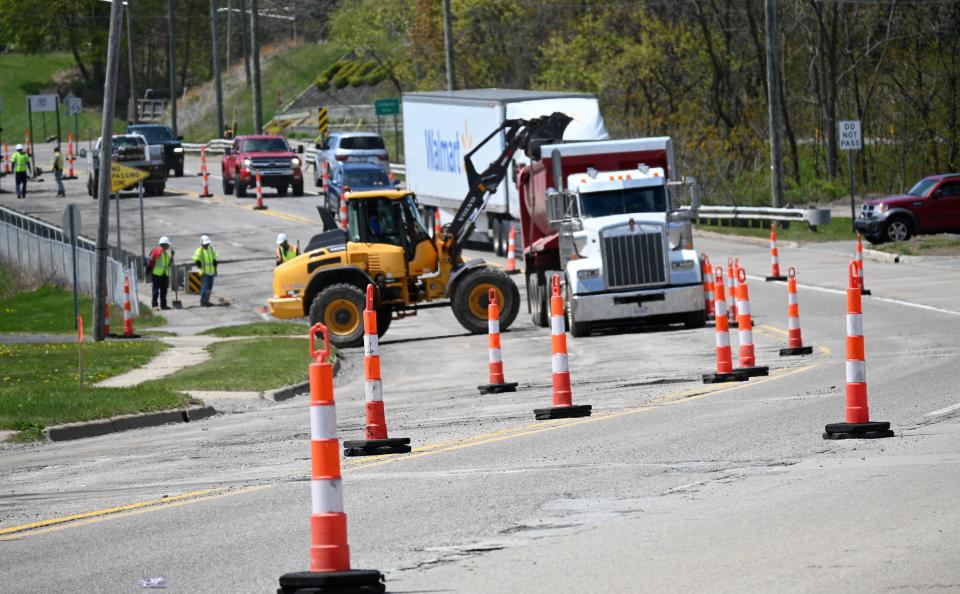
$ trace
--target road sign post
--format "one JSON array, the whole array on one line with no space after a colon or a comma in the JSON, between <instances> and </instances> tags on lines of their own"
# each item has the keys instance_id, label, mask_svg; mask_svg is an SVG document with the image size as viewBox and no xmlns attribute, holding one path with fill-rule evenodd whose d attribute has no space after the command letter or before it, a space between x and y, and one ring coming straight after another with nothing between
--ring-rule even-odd
<instances>
[{"instance_id":1,"label":"road sign post","mask_svg":"<svg viewBox=\"0 0 960 594\"><path fill-rule=\"evenodd\" d=\"M380 134L380 116L392 115L394 120L395 146L394 159L399 159L399 153L398 126L397 117L400 112L400 100L397 98L375 99L375 113L378 119L378 134Z\"/></svg>"},{"instance_id":2,"label":"road sign post","mask_svg":"<svg viewBox=\"0 0 960 594\"><path fill-rule=\"evenodd\" d=\"M74 119L74 139L78 146L80 142L78 121L82 108L82 99L78 97L72 97L67 99L67 115L73 115Z\"/></svg>"},{"instance_id":3,"label":"road sign post","mask_svg":"<svg viewBox=\"0 0 960 594\"><path fill-rule=\"evenodd\" d=\"M140 195L141 205L141 218L142 216L142 181L149 176L148 172L114 162L111 165L111 192L114 196L116 200L116 217L117 240L116 259L122 262L121 239L120 206L120 192L139 183L141 187Z\"/></svg>"},{"instance_id":4,"label":"road sign post","mask_svg":"<svg viewBox=\"0 0 960 594\"><path fill-rule=\"evenodd\" d=\"M857 120L839 122L839 149L845 151L847 155L850 185L851 225L855 232L856 209L855 200L855 183L853 151L862 150L861 121Z\"/></svg>"},{"instance_id":5,"label":"road sign post","mask_svg":"<svg viewBox=\"0 0 960 594\"><path fill-rule=\"evenodd\" d=\"M65 237L69 240L71 247L71 254L73 285L74 317L75 322L79 319L78 290L78 270L77 247L77 237L80 227L80 210L78 204L70 204L65 209L63 214L62 227Z\"/></svg>"}]
</instances>

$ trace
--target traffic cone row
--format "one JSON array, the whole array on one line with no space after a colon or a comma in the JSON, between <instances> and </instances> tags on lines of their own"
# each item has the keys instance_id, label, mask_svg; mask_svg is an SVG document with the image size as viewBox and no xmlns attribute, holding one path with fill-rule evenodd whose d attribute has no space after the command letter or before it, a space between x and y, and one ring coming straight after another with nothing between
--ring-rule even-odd
<instances>
[{"instance_id":1,"label":"traffic cone row","mask_svg":"<svg viewBox=\"0 0 960 594\"><path fill-rule=\"evenodd\" d=\"M701 264L701 269L703 280L705 309L708 319L714 317L714 283L713 274L707 254L700 254Z\"/></svg>"},{"instance_id":2,"label":"traffic cone row","mask_svg":"<svg viewBox=\"0 0 960 594\"><path fill-rule=\"evenodd\" d=\"M377 313L374 307L375 288L373 284L368 284L366 295L366 306L363 313L364 331L364 355L366 414L366 440L344 441L344 456L354 456L407 453L411 451L410 438L389 438L385 419L380 368L380 356L377 325Z\"/></svg>"},{"instance_id":3,"label":"traffic cone row","mask_svg":"<svg viewBox=\"0 0 960 594\"><path fill-rule=\"evenodd\" d=\"M507 260L506 271L507 274L517 274L521 271L517 268L516 257L516 227L511 224L508 240Z\"/></svg>"},{"instance_id":4,"label":"traffic cone row","mask_svg":"<svg viewBox=\"0 0 960 594\"><path fill-rule=\"evenodd\" d=\"M766 282L777 281L782 281L787 279L781 274L780 270L777 243L776 224L771 221L770 228L770 246L771 268L771 275L765 278Z\"/></svg>"},{"instance_id":5,"label":"traffic cone row","mask_svg":"<svg viewBox=\"0 0 960 594\"><path fill-rule=\"evenodd\" d=\"M750 311L749 294L745 269L738 267L737 274L738 283L736 288L737 294L738 326L738 337L739 341L738 352L739 367L736 371L743 371L750 377L768 375L768 366L756 366L755 354L752 335L752 320Z\"/></svg>"},{"instance_id":6,"label":"traffic cone row","mask_svg":"<svg viewBox=\"0 0 960 594\"><path fill-rule=\"evenodd\" d=\"M563 299L560 293L560 278L558 274L554 274L552 281L551 312L552 346L552 372L553 394L552 399L553 407L534 410L535 418L541 420L590 416L592 409L592 405L573 405L567 351L564 306Z\"/></svg>"},{"instance_id":7,"label":"traffic cone row","mask_svg":"<svg viewBox=\"0 0 960 594\"><path fill-rule=\"evenodd\" d=\"M717 267L715 279L715 324L716 346L716 372L711 374L704 374L702 378L704 383L717 383L735 381L746 381L749 377L744 371L733 371L732 356L730 343L729 322L727 311L727 301L725 293L725 284L723 278L723 271L722 267Z\"/></svg>"},{"instance_id":8,"label":"traffic cone row","mask_svg":"<svg viewBox=\"0 0 960 594\"><path fill-rule=\"evenodd\" d=\"M328 328L319 322L311 328L309 336L309 353L314 362L309 365L311 448L311 499L310 534L311 538L309 571L286 573L279 578L279 594L330 592L367 592L376 594L385 592L384 576L378 570L351 570L347 530L347 518L344 507L333 382L333 366L326 360L330 353ZM315 351L315 337L318 332L324 335L324 351Z\"/></svg>"},{"instance_id":9,"label":"traffic cone row","mask_svg":"<svg viewBox=\"0 0 960 594\"><path fill-rule=\"evenodd\" d=\"M254 210L264 210L268 208L263 204L262 186L261 175L258 171L256 174L256 205L254 206Z\"/></svg>"},{"instance_id":10,"label":"traffic cone row","mask_svg":"<svg viewBox=\"0 0 960 594\"><path fill-rule=\"evenodd\" d=\"M205 151L206 153L206 146L201 144L201 170L200 174L203 179L203 191L199 196L202 198L210 197L214 196L209 192L208 181L208 172ZM259 185L259 174L258 176L258 187ZM259 186L258 188L258 198L259 196Z\"/></svg>"},{"instance_id":11,"label":"traffic cone row","mask_svg":"<svg viewBox=\"0 0 960 594\"><path fill-rule=\"evenodd\" d=\"M504 377L499 323L500 313L495 289L490 288L488 299L488 320L489 380L488 384L477 386L480 394L511 392L516 392L517 382L506 382Z\"/></svg>"}]
</instances>

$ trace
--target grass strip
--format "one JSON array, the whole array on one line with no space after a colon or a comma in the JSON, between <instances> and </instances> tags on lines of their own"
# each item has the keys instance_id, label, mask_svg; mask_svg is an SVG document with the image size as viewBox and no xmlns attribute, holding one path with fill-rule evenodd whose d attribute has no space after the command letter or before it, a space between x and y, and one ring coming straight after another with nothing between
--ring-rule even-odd
<instances>
[{"instance_id":1,"label":"grass strip","mask_svg":"<svg viewBox=\"0 0 960 594\"><path fill-rule=\"evenodd\" d=\"M220 337L273 336L299 336L306 337L309 333L309 326L304 323L272 322L253 323L213 328L205 331L200 334Z\"/></svg>"},{"instance_id":2,"label":"grass strip","mask_svg":"<svg viewBox=\"0 0 960 594\"><path fill-rule=\"evenodd\" d=\"M777 233L778 241L806 241L815 242L849 240L855 240L856 234L852 231L851 218L834 217L828 225L819 226L816 231L812 231L805 222L791 222L790 227L785 229L778 227ZM696 228L722 234L769 238L769 223L764 222L762 227L740 227L721 225L706 224L696 223Z\"/></svg>"},{"instance_id":3,"label":"grass strip","mask_svg":"<svg viewBox=\"0 0 960 594\"><path fill-rule=\"evenodd\" d=\"M906 256L955 256L960 255L960 240L953 237L933 235L916 237L904 242L895 242L876 245L870 245L871 249Z\"/></svg>"},{"instance_id":4,"label":"grass strip","mask_svg":"<svg viewBox=\"0 0 960 594\"><path fill-rule=\"evenodd\" d=\"M73 296L71 291L52 286L44 286L32 291L21 292L0 301L0 333L26 333L71 334L75 331ZM159 327L167 323L164 317L154 314L150 307L140 304L140 316L134 320L135 329ZM79 310L84 319L86 328L91 328L93 305L92 298L82 295L79 298ZM113 305L111 309L111 331L122 332L123 324L122 309Z\"/></svg>"}]
</instances>

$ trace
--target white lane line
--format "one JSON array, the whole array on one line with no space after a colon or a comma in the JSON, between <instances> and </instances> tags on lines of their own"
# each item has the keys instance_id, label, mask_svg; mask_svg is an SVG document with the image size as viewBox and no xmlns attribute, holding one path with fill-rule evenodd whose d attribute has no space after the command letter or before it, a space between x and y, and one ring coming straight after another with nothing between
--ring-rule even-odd
<instances>
[{"instance_id":1,"label":"white lane line","mask_svg":"<svg viewBox=\"0 0 960 594\"><path fill-rule=\"evenodd\" d=\"M954 411L960 409L960 403L952 405L930 412L925 416L934 416L946 414Z\"/></svg>"},{"instance_id":2,"label":"white lane line","mask_svg":"<svg viewBox=\"0 0 960 594\"><path fill-rule=\"evenodd\" d=\"M875 296L869 296L867 301L879 301L940 313L956 316L960 316L960 311L949 310L928 305L891 298ZM846 290L841 290L798 283L798 288L832 294L841 295L846 295ZM765 280L765 277L747 275L748 279L757 280ZM787 284L776 280L774 284Z\"/></svg>"}]
</instances>

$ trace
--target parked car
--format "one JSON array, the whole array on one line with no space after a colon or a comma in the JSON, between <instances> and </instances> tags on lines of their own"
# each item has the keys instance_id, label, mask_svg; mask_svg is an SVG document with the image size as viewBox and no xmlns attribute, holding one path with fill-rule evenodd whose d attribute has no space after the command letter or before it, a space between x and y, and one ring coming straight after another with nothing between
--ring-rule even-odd
<instances>
[{"instance_id":1,"label":"parked car","mask_svg":"<svg viewBox=\"0 0 960 594\"><path fill-rule=\"evenodd\" d=\"M382 137L375 133L369 132L335 132L316 145L315 165L314 170L315 183L317 187L321 187L322 165L325 161L328 168L331 172L335 164L339 162L369 162L379 164L385 172L389 173L389 155Z\"/></svg>"},{"instance_id":2,"label":"parked car","mask_svg":"<svg viewBox=\"0 0 960 594\"><path fill-rule=\"evenodd\" d=\"M231 146L226 150L221 162L222 180L224 194L235 193L236 197L245 197L247 188L255 188L257 172L261 178L261 186L274 188L279 196L285 196L290 188L294 196L304 196L304 182L302 174L302 159L299 155L304 152L301 144L294 153L283 136L259 135L236 136Z\"/></svg>"},{"instance_id":3,"label":"parked car","mask_svg":"<svg viewBox=\"0 0 960 594\"><path fill-rule=\"evenodd\" d=\"M127 129L127 134L141 134L150 145L158 145L163 147L163 159L168 168L168 174L171 170L176 177L182 177L184 168L184 154L182 144L183 136L174 136L172 129L166 125L156 124L130 124Z\"/></svg>"},{"instance_id":4,"label":"parked car","mask_svg":"<svg viewBox=\"0 0 960 594\"><path fill-rule=\"evenodd\" d=\"M163 147L148 144L147 140L140 134L112 135L112 161L149 172L149 177L143 181L145 194L149 196L158 196L163 195L168 173L162 157ZM88 177L87 186L88 196L98 199L100 152L103 138L98 138L93 151L87 154L88 166Z\"/></svg>"},{"instance_id":5,"label":"parked car","mask_svg":"<svg viewBox=\"0 0 960 594\"><path fill-rule=\"evenodd\" d=\"M947 232L960 232L960 172L926 177L915 184L906 194L867 200L862 204L860 214L855 223L855 227L870 243L882 243L888 241L905 241L914 235Z\"/></svg>"},{"instance_id":6,"label":"parked car","mask_svg":"<svg viewBox=\"0 0 960 594\"><path fill-rule=\"evenodd\" d=\"M389 177L380 165L366 162L348 162L336 164L333 169L324 196L325 206L334 212L339 212L340 197L344 191L368 191L388 189L392 189L393 185L390 181Z\"/></svg>"}]
</instances>

